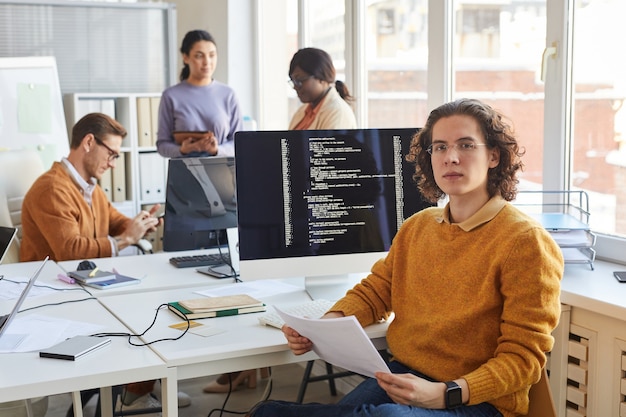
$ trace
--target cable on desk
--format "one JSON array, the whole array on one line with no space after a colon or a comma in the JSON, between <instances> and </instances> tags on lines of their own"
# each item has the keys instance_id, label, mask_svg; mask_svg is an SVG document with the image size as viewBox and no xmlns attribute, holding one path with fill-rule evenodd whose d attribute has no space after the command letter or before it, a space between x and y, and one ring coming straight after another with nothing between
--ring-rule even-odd
<instances>
[{"instance_id":1,"label":"cable on desk","mask_svg":"<svg viewBox=\"0 0 626 417\"><path fill-rule=\"evenodd\" d=\"M136 343L132 341L133 336L138 338L144 336L155 324L160 310L167 307L167 303L165 303L158 306L153 320L146 330L139 334L125 333L99 333L93 334L90 336L99 337L128 337L128 343L133 346L147 346L158 342L165 341L173 341L178 340L186 334L190 328L190 321L186 316L185 319L187 326L185 330L178 336L174 338L165 338L154 340L149 342L141 343Z\"/></svg>"},{"instance_id":2,"label":"cable on desk","mask_svg":"<svg viewBox=\"0 0 626 417\"><path fill-rule=\"evenodd\" d=\"M224 255L222 251L220 239L220 233L218 232L216 237L217 249L218 247L218 252L223 263L229 266L231 271L232 275L234 278L235 283L241 283L244 282L240 280L238 272L235 270L232 264L232 255L227 259Z\"/></svg>"},{"instance_id":3,"label":"cable on desk","mask_svg":"<svg viewBox=\"0 0 626 417\"><path fill-rule=\"evenodd\" d=\"M19 313L36 309L49 306L56 306L71 303L79 302L96 299L90 292L83 288L58 288L46 285L40 284L33 284L34 287L51 289L51 290L63 292L68 291L83 291L90 295L89 297L77 300L68 300L60 302L54 303L50 303L42 304L27 308L21 309ZM4 281L16 284L27 284L26 282L16 281L9 279L5 278L4 275L0 275L0 281Z\"/></svg>"}]
</instances>

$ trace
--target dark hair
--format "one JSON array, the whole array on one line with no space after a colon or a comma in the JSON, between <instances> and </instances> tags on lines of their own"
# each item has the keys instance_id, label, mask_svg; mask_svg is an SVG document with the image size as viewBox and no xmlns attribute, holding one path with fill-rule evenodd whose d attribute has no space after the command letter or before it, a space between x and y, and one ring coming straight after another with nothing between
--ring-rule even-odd
<instances>
[{"instance_id":1,"label":"dark hair","mask_svg":"<svg viewBox=\"0 0 626 417\"><path fill-rule=\"evenodd\" d=\"M325 81L331 84L334 84L341 97L347 102L355 100L350 94L349 90L345 83L335 79L336 75L336 71L331 58L329 54L323 50L316 48L309 47L298 50L291 59L288 76L290 76L297 66L307 73L319 80Z\"/></svg>"},{"instance_id":2,"label":"dark hair","mask_svg":"<svg viewBox=\"0 0 626 417\"><path fill-rule=\"evenodd\" d=\"M102 113L89 113L83 117L73 126L70 147L73 149L77 149L86 135L91 133L100 140L104 140L105 136L112 135L121 136L122 138L126 137L127 133L126 129L118 122L114 119L107 115Z\"/></svg>"},{"instance_id":3,"label":"dark hair","mask_svg":"<svg viewBox=\"0 0 626 417\"><path fill-rule=\"evenodd\" d=\"M497 166L488 170L487 190L490 197L498 193L507 201L513 200L517 193L518 180L516 176L518 170L522 170L523 164L520 158L525 153L519 147L510 125L503 120L504 116L485 103L474 99L461 99L441 105L431 112L424 127L413 136L409 153L406 157L407 160L416 164L414 178L418 184L418 188L425 198L434 203L444 196L444 192L437 186L434 177L431 156L426 150L432 143L432 128L440 119L456 115L466 115L475 119L479 125L485 138L488 149L499 149L499 162Z\"/></svg>"},{"instance_id":4,"label":"dark hair","mask_svg":"<svg viewBox=\"0 0 626 417\"><path fill-rule=\"evenodd\" d=\"M212 43L217 46L215 40L211 34L206 31L202 30L193 30L188 32L187 33L182 42L180 50L181 53L188 55L196 42L201 41L207 41ZM183 62L183 67L180 74L180 81L184 81L189 77L190 73L189 66Z\"/></svg>"}]
</instances>

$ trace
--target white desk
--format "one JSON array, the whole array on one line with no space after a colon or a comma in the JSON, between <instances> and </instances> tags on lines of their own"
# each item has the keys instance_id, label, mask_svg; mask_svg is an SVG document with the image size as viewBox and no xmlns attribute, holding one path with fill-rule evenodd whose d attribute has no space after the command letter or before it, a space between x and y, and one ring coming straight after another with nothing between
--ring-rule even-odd
<instances>
[{"instance_id":1,"label":"white desk","mask_svg":"<svg viewBox=\"0 0 626 417\"><path fill-rule=\"evenodd\" d=\"M10 401L69 392L74 392L75 415L82 416L79 391L94 388L110 387L140 380L161 379L167 385L167 380L175 380L175 375L153 351L147 347L136 347L129 345L126 338L112 337L112 344L75 362L44 358L40 358L37 352L0 354L0 402ZM76 303L48 306L21 313L25 315L37 313L67 319L73 319L103 325L106 332L128 332L126 328L96 300L93 299ZM64 293L27 299L23 307L29 307L55 301L80 298L84 297L78 292ZM103 415L112 415L110 389L105 391L102 399ZM5 268L0 268L1 273L6 273Z\"/></svg>"},{"instance_id":2,"label":"white desk","mask_svg":"<svg viewBox=\"0 0 626 417\"><path fill-rule=\"evenodd\" d=\"M119 287L105 290L89 289L95 297L100 297L149 291L201 286L218 285L235 282L233 278L219 279L197 272L194 268L176 268L168 262L171 257L198 254L215 253L216 249L209 250L174 252L163 252L152 254L91 259L100 269L110 271L115 268L121 274L137 278L143 278L140 284ZM57 262L64 271L71 271L76 270L79 260Z\"/></svg>"},{"instance_id":3,"label":"white desk","mask_svg":"<svg viewBox=\"0 0 626 417\"><path fill-rule=\"evenodd\" d=\"M36 261L19 263L5 264L0 265L0 275L8 279L21 278L29 279L41 264L42 261ZM57 280L57 276L59 273L63 273L63 269L53 261L48 260L35 283L53 283L61 282ZM0 314L7 314L1 311L0 311Z\"/></svg>"},{"instance_id":4,"label":"white desk","mask_svg":"<svg viewBox=\"0 0 626 417\"><path fill-rule=\"evenodd\" d=\"M200 321L224 329L224 333L208 337L203 337L188 333L177 341L159 343L151 346L154 350L175 372L178 379L184 379L248 369L299 362L317 358L313 352L300 356L295 356L289 349L281 330L260 325L257 318L262 312L236 316L207 319ZM178 300L202 297L193 292L202 288L187 288L182 289L135 294L127 294L100 298L103 304L133 331L142 332L152 320L155 308L161 304ZM153 329L146 335L145 340L151 340L179 335L180 331L167 327L171 324L181 322L180 318L170 311L161 312ZM274 304L285 306L302 303L310 299L302 289L301 291L276 296L263 300L268 306ZM370 326L365 330L378 346L385 341L386 324ZM176 388L171 380L166 394L170 396L168 415L173 417L177 411L175 404Z\"/></svg>"},{"instance_id":5,"label":"white desk","mask_svg":"<svg viewBox=\"0 0 626 417\"><path fill-rule=\"evenodd\" d=\"M553 333L555 337L555 344L550 356L550 382L559 417L570 415L584 415L590 417L617 416L626 406L622 399L621 387L623 383L623 375L626 371L626 319L626 284L619 283L613 276L613 270L626 270L626 266L602 261L595 261L593 271L587 265L567 264L561 286L562 315L560 324ZM582 411L576 410L572 404L580 404ZM571 381L582 382L578 386Z\"/></svg>"}]
</instances>

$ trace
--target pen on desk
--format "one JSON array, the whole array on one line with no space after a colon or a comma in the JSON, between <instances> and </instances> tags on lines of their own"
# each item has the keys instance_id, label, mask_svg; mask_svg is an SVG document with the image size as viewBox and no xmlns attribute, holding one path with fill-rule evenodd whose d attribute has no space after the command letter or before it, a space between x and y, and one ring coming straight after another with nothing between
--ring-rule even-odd
<instances>
[{"instance_id":1,"label":"pen on desk","mask_svg":"<svg viewBox=\"0 0 626 417\"><path fill-rule=\"evenodd\" d=\"M98 270L98 267L94 268L88 275L90 277L94 277L96 274Z\"/></svg>"},{"instance_id":2,"label":"pen on desk","mask_svg":"<svg viewBox=\"0 0 626 417\"><path fill-rule=\"evenodd\" d=\"M75 280L74 279L63 274L58 274L57 277L60 280L65 282L69 284L74 284L75 282Z\"/></svg>"}]
</instances>

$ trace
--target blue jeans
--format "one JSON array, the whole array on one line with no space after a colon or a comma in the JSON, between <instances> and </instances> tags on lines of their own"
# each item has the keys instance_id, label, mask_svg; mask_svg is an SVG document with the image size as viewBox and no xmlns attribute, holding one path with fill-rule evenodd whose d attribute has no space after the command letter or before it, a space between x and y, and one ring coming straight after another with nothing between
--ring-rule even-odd
<instances>
[{"instance_id":1,"label":"blue jeans","mask_svg":"<svg viewBox=\"0 0 626 417\"><path fill-rule=\"evenodd\" d=\"M403 405L394 403L378 385L376 379L368 378L344 397L336 404L321 404L317 403L303 404L281 401L269 401L258 404L252 413L252 417L393 417L502 417L501 413L491 404L485 403L469 406L462 406L453 410L426 409ZM432 379L411 370L399 362L392 361L388 364L392 373L411 373L430 380Z\"/></svg>"}]
</instances>

